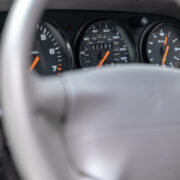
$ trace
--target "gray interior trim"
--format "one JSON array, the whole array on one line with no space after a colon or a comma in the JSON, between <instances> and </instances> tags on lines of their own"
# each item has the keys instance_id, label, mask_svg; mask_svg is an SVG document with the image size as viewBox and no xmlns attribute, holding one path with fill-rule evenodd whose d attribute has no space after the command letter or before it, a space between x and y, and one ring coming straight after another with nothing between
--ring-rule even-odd
<instances>
[{"instance_id":1,"label":"gray interior trim","mask_svg":"<svg viewBox=\"0 0 180 180\"><path fill-rule=\"evenodd\" d=\"M106 0L51 0L48 6L47 5L47 9L62 9L83 10L98 10L119 11L135 12L144 13L151 13L171 16L176 18L180 18L179 11L179 5L178 7L179 0L110 0L112 1ZM12 1L13 0L0 0L0 11L5 11L9 9L11 5Z\"/></svg>"}]
</instances>

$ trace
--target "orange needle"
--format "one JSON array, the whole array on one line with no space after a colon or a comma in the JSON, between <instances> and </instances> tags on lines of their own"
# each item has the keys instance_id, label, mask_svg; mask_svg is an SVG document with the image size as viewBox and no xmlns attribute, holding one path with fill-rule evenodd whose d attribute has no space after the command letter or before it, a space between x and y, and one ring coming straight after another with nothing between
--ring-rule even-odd
<instances>
[{"instance_id":1,"label":"orange needle","mask_svg":"<svg viewBox=\"0 0 180 180\"><path fill-rule=\"evenodd\" d=\"M39 55L38 57L37 55L33 62L29 70L30 73L36 66L40 59Z\"/></svg>"},{"instance_id":2,"label":"orange needle","mask_svg":"<svg viewBox=\"0 0 180 180\"><path fill-rule=\"evenodd\" d=\"M166 49L163 59L162 64L162 66L164 66L166 61L169 49L169 46L167 46Z\"/></svg>"},{"instance_id":3,"label":"orange needle","mask_svg":"<svg viewBox=\"0 0 180 180\"><path fill-rule=\"evenodd\" d=\"M164 46L168 45L167 44L167 39L168 41L167 35L164 42Z\"/></svg>"},{"instance_id":4,"label":"orange needle","mask_svg":"<svg viewBox=\"0 0 180 180\"><path fill-rule=\"evenodd\" d=\"M110 51L108 50L102 60L99 62L97 70L98 69L99 70L109 55L110 53Z\"/></svg>"}]
</instances>

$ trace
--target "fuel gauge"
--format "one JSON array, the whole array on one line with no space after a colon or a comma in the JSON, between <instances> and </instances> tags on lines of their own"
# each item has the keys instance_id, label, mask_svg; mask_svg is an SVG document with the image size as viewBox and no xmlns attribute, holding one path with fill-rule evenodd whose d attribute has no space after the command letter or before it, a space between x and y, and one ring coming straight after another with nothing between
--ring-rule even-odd
<instances>
[{"instance_id":1,"label":"fuel gauge","mask_svg":"<svg viewBox=\"0 0 180 180\"><path fill-rule=\"evenodd\" d=\"M153 64L157 64L166 67L164 66L168 66L174 68L179 68L180 66L180 29L178 29L175 25L164 23L163 23L154 28L150 34L147 40L146 49L146 54L148 62Z\"/></svg>"}]
</instances>

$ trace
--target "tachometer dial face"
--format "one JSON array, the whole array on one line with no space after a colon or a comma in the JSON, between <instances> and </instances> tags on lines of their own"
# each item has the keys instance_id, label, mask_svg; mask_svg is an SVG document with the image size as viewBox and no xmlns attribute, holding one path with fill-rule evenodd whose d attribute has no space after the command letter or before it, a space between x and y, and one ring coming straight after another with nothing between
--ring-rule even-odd
<instances>
[{"instance_id":1,"label":"tachometer dial face","mask_svg":"<svg viewBox=\"0 0 180 180\"><path fill-rule=\"evenodd\" d=\"M148 61L153 64L157 64L165 67L168 66L174 68L179 68L180 66L180 29L179 29L175 26L171 24L160 24L153 30L148 38L146 48L146 52Z\"/></svg>"},{"instance_id":2,"label":"tachometer dial face","mask_svg":"<svg viewBox=\"0 0 180 180\"><path fill-rule=\"evenodd\" d=\"M72 53L67 41L63 33L59 31L57 31L55 27L50 24L46 22L43 22L37 26L37 35L35 43L34 48L31 53L32 57L33 57L29 71L37 70L38 73L42 75L61 75L62 72L72 69Z\"/></svg>"},{"instance_id":3,"label":"tachometer dial face","mask_svg":"<svg viewBox=\"0 0 180 180\"><path fill-rule=\"evenodd\" d=\"M135 60L135 49L131 40L127 34L116 22L107 20L102 20L104 21L99 21L89 26L84 33L80 42L79 54L80 64L82 68L96 67L99 69L101 66L106 65L113 65L119 63L128 63L132 61L132 59Z\"/></svg>"}]
</instances>

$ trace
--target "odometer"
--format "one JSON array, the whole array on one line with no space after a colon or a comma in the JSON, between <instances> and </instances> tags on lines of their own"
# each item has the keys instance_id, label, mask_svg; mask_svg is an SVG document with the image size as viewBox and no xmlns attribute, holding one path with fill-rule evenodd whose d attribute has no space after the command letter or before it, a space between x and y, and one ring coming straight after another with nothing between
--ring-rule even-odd
<instances>
[{"instance_id":1,"label":"odometer","mask_svg":"<svg viewBox=\"0 0 180 180\"><path fill-rule=\"evenodd\" d=\"M128 35L123 28L119 26L116 22L107 20L102 20L104 21L99 21L90 25L84 32L80 42L79 55L80 64L82 68L97 67L99 68L100 66L105 65L112 65L122 63L128 63L134 61L135 61L135 49L131 40Z\"/></svg>"}]
</instances>

